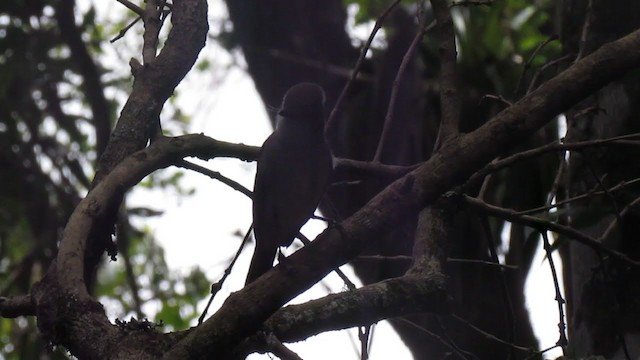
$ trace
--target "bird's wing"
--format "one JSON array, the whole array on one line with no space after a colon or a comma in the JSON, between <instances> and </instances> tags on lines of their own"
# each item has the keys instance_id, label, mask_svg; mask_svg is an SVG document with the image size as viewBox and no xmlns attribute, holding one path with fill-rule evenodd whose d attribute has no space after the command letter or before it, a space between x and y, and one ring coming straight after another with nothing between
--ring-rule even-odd
<instances>
[{"instance_id":1,"label":"bird's wing","mask_svg":"<svg viewBox=\"0 0 640 360\"><path fill-rule=\"evenodd\" d=\"M300 228L313 214L324 192L331 169L331 158L325 145L302 152L289 149L284 143L267 141L264 146L270 150L264 152L261 158L263 165L268 163L268 166L261 166L259 161L256 183L255 196L264 201L258 201L258 207L262 206L266 208L254 208L254 212L265 214L259 222L254 224L258 232L263 232L268 237L274 237L267 242L275 241L279 246L289 246ZM272 151L271 147L281 146L284 148ZM277 179L277 181L263 181L266 179Z\"/></svg>"}]
</instances>

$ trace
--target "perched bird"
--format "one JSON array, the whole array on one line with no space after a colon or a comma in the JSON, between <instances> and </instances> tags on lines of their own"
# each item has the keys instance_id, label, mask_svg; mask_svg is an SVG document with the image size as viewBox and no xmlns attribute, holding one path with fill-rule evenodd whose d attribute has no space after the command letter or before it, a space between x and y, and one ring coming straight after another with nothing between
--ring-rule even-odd
<instances>
[{"instance_id":1,"label":"perched bird","mask_svg":"<svg viewBox=\"0 0 640 360\"><path fill-rule=\"evenodd\" d=\"M246 281L249 284L271 268L279 247L288 246L292 243L301 227L312 215L323 195L332 171L332 156L324 136L324 105L325 97L323 89L315 83L301 83L292 87L286 92L281 106L278 111L276 128L263 145L259 155L253 195L253 220L256 245Z\"/></svg>"}]
</instances>

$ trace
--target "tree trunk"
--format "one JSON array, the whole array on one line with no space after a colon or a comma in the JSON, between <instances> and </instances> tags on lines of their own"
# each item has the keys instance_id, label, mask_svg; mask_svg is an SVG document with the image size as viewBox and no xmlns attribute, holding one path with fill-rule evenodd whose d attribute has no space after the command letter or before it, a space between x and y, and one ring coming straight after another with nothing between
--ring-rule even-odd
<instances>
[{"instance_id":1,"label":"tree trunk","mask_svg":"<svg viewBox=\"0 0 640 360\"><path fill-rule=\"evenodd\" d=\"M567 286L569 338L573 356L601 355L609 359L636 358L640 353L640 345L638 336L640 309L638 294L640 290L640 272L572 241L565 256ZM636 72L610 84L572 109L567 115L568 129L567 142L606 138L637 132L639 128L640 105L637 100L640 95L640 74ZM565 0L562 9L562 40L564 52L584 57L605 43L623 36L640 27L640 3L621 0L612 1L594 0L590 9L585 1ZM606 245L637 259L640 254L640 247L637 240L640 233L638 214L632 211L625 215L623 209L640 196L632 187L620 192L575 203L570 206L569 224L595 238L601 237L612 223L620 218L614 232L602 242ZM595 189L600 190L639 177L640 169L637 164L638 152L631 146L613 145L602 148L570 153L567 184L569 197Z\"/></svg>"}]
</instances>

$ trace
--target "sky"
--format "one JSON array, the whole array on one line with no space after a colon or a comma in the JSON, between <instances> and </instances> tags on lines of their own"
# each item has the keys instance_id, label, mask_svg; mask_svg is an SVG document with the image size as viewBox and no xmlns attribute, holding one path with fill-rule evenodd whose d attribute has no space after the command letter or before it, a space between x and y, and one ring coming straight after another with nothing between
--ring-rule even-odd
<instances>
[{"instance_id":1,"label":"sky","mask_svg":"<svg viewBox=\"0 0 640 360\"><path fill-rule=\"evenodd\" d=\"M217 281L224 270L227 261L235 252L241 240L236 232L245 232L251 222L251 203L248 198L218 182L196 173L188 172L181 181L182 187L196 189L192 196L183 197L174 191L148 190L136 186L128 199L130 206L145 206L164 211L163 215L145 220L137 225L149 227L165 250L167 263L173 272L186 273L195 266L199 266L213 283ZM241 53L230 54L210 40L200 56L215 60L209 73L190 73L179 86L176 104L192 121L185 133L201 133L219 140L260 146L272 130L265 109L245 68ZM527 302L535 330L543 348L552 346L557 340L557 307L548 266L540 250L533 263L533 268L526 284ZM333 356L343 359L359 359L358 340L354 330L321 334L301 343L287 345L305 359L324 359ZM383 321L374 327L370 360L391 359L399 360L412 359L411 355L387 322ZM255 172L255 164L233 159L216 159L211 161L197 163L219 172L251 189ZM213 313L230 293L241 289L253 249L250 245L243 253L235 268L209 312ZM131 56L141 59L139 53L129 53L130 36L138 34L134 31L118 42L110 44L105 40L105 60L126 64ZM330 274L321 285L317 285L291 302L298 303L326 295L328 286L332 292L344 291L344 285L335 274ZM98 20L108 24L119 17L117 11L127 11L114 0L94 2L98 5ZM226 11L220 1L210 0L209 18L214 32L218 23L226 16ZM301 231L312 240L325 224L312 220ZM367 38L370 25L348 28L355 38L362 39ZM356 279L348 265L341 268L352 280ZM249 359L268 359L267 355L254 355ZM89 0L79 0L80 9L89 4ZM557 351L546 354L549 359L559 355ZM124 314L109 314L112 319ZM170 168L162 171L169 173L176 170ZM198 306L203 309L206 298ZM266 104L274 108L280 104ZM152 313L154 308L144 308ZM129 71L125 66L120 71Z\"/></svg>"}]
</instances>

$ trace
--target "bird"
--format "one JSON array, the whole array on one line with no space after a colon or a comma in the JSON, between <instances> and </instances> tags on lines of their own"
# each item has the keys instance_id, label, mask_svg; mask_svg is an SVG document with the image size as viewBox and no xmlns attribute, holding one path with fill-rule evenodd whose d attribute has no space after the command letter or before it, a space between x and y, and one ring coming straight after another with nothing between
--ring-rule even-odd
<instances>
[{"instance_id":1,"label":"bird","mask_svg":"<svg viewBox=\"0 0 640 360\"><path fill-rule=\"evenodd\" d=\"M325 98L324 90L318 84L305 82L294 85L286 92L276 117L276 128L263 144L258 157L253 196L253 217L255 248L246 280L246 286L271 269L279 248L291 245L302 225L311 218L325 191L332 172L332 154L324 136L325 120L324 108Z\"/></svg>"}]
</instances>

